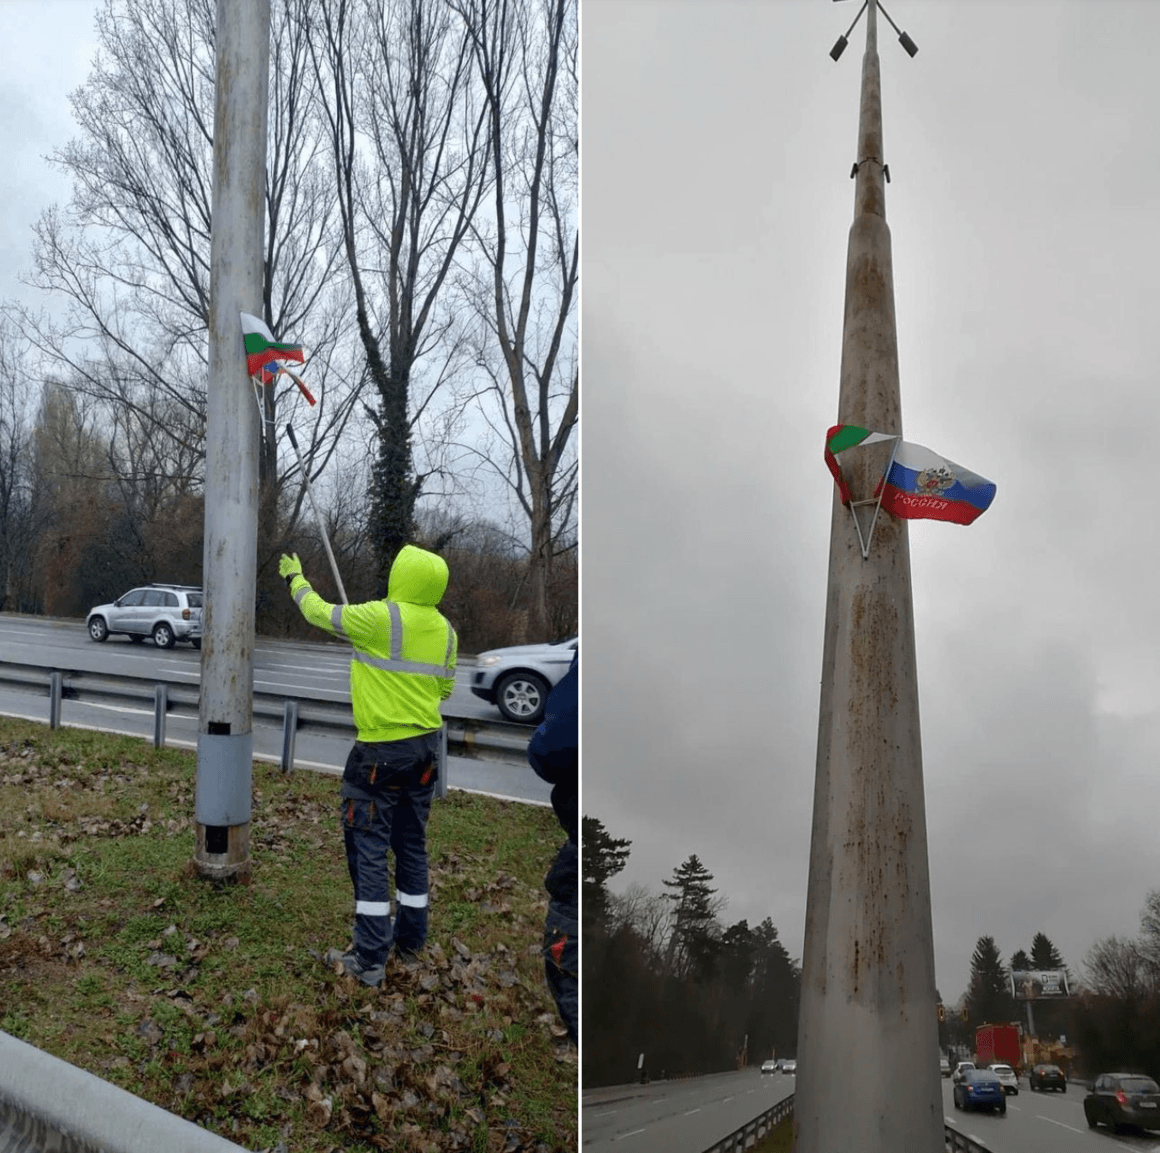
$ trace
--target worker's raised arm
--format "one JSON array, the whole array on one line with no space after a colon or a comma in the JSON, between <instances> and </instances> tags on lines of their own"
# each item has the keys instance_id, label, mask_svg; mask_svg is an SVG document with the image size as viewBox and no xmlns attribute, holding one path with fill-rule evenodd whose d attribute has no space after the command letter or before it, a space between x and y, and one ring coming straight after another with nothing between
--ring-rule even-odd
<instances>
[{"instance_id":1,"label":"worker's raised arm","mask_svg":"<svg viewBox=\"0 0 1160 1153\"><path fill-rule=\"evenodd\" d=\"M297 554L282 554L279 565L279 573L286 580L290 593L303 616L310 624L332 633L341 633L341 615L343 606L328 603L314 591L310 583L305 577Z\"/></svg>"}]
</instances>

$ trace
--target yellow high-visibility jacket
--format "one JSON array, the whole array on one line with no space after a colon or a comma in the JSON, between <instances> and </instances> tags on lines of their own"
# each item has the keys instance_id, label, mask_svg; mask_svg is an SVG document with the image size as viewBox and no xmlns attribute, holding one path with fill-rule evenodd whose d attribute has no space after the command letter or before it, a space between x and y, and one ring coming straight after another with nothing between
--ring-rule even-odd
<instances>
[{"instance_id":1,"label":"yellow high-visibility jacket","mask_svg":"<svg viewBox=\"0 0 1160 1153\"><path fill-rule=\"evenodd\" d=\"M351 605L331 604L323 600L301 574L294 577L289 590L307 622L348 640L354 649L349 680L357 739L366 742L394 741L440 729L442 722L439 705L453 692L458 636L436 607L445 592L449 575L445 561L435 554L408 544L399 551L389 574L387 599Z\"/></svg>"}]
</instances>

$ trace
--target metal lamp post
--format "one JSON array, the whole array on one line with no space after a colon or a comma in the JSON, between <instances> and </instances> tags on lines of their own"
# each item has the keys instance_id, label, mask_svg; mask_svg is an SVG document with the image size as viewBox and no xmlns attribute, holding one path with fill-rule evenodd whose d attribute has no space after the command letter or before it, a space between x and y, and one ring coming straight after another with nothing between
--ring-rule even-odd
<instances>
[{"instance_id":1,"label":"metal lamp post","mask_svg":"<svg viewBox=\"0 0 1160 1153\"><path fill-rule=\"evenodd\" d=\"M250 871L249 840L253 746L252 711L258 492L258 422L246 369L240 315L262 298L264 212L270 12L269 0L217 0L216 61L204 550L204 608L196 792L196 867L202 876L221 880L244 877Z\"/></svg>"},{"instance_id":2,"label":"metal lamp post","mask_svg":"<svg viewBox=\"0 0 1160 1153\"><path fill-rule=\"evenodd\" d=\"M928 863L908 535L905 521L879 516L869 553L864 556L850 511L835 497L832 519L813 818L803 959L795 1116L795 1153L934 1153L944 1145ZM862 71L854 217L849 236L837 422L901 436L902 427L890 236L885 217L886 168L883 155L876 0L866 0L867 36ZM884 464L868 449L846 472L854 497L869 498ZM918 49L904 32L899 39L912 57ZM836 61L846 43L843 36L830 54Z\"/></svg>"}]
</instances>

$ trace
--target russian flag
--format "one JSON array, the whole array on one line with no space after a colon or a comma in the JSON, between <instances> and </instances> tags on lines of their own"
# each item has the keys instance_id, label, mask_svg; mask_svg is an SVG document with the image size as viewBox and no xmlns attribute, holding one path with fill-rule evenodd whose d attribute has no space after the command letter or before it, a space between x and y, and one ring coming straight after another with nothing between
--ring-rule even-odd
<instances>
[{"instance_id":1,"label":"russian flag","mask_svg":"<svg viewBox=\"0 0 1160 1153\"><path fill-rule=\"evenodd\" d=\"M990 506L998 489L994 483L920 445L899 440L887 476L879 486L882 507L901 519L931 519L966 525L970 524Z\"/></svg>"}]
</instances>

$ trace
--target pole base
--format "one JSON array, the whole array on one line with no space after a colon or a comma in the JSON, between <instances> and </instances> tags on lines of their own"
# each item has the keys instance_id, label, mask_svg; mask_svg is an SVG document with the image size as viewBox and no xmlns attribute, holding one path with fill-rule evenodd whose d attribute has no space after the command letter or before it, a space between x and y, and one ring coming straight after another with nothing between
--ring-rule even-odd
<instances>
[{"instance_id":1,"label":"pole base","mask_svg":"<svg viewBox=\"0 0 1160 1153\"><path fill-rule=\"evenodd\" d=\"M249 854L250 822L239 825L222 827L210 826L200 823L196 824L196 845L193 863L198 875L208 880L248 882L252 874L252 866Z\"/></svg>"}]
</instances>

